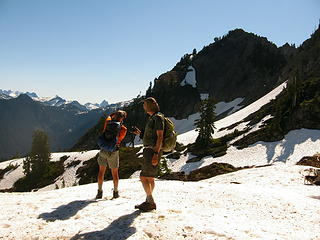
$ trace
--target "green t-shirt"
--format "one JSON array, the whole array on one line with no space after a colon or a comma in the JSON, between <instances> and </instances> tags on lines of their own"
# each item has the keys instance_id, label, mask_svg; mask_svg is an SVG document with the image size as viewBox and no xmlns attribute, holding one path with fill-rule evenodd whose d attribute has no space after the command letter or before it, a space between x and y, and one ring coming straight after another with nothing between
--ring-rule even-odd
<instances>
[{"instance_id":1,"label":"green t-shirt","mask_svg":"<svg viewBox=\"0 0 320 240\"><path fill-rule=\"evenodd\" d=\"M147 121L143 137L143 144L145 147L148 146L154 147L156 144L157 139L157 135L156 131L159 130L164 130L164 119L162 115L162 114L157 113L149 117L148 121Z\"/></svg>"}]
</instances>

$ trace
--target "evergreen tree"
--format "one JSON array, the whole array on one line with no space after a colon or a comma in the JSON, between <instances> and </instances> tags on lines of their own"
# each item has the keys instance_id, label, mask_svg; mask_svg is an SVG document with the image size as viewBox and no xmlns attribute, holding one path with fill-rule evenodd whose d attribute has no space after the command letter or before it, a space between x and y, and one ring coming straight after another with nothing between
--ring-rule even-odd
<instances>
[{"instance_id":1,"label":"evergreen tree","mask_svg":"<svg viewBox=\"0 0 320 240\"><path fill-rule=\"evenodd\" d=\"M202 99L200 106L200 119L195 120L196 129L199 133L197 139L196 138L196 143L210 145L212 142L212 135L214 132L214 122L216 117L215 112L215 101L211 98L203 100Z\"/></svg>"},{"instance_id":2,"label":"evergreen tree","mask_svg":"<svg viewBox=\"0 0 320 240\"><path fill-rule=\"evenodd\" d=\"M23 161L23 171L25 175L29 176L31 171L30 161L30 157L28 155Z\"/></svg>"},{"instance_id":3,"label":"evergreen tree","mask_svg":"<svg viewBox=\"0 0 320 240\"><path fill-rule=\"evenodd\" d=\"M42 176L46 173L48 172L48 168L51 154L49 150L48 136L45 132L40 130L36 130L33 134L33 140L31 150L27 157L26 158L23 162L23 166L24 172L28 177L28 175L37 176Z\"/></svg>"},{"instance_id":4,"label":"evergreen tree","mask_svg":"<svg viewBox=\"0 0 320 240\"><path fill-rule=\"evenodd\" d=\"M150 81L149 87L146 92L146 97L147 97L151 96L152 92L152 82Z\"/></svg>"}]
</instances>

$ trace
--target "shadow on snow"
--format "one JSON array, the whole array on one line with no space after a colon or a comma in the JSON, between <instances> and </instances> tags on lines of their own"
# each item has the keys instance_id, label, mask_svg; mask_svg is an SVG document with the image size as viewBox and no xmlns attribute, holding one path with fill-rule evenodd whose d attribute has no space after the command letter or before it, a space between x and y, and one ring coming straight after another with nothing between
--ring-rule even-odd
<instances>
[{"instance_id":1,"label":"shadow on snow","mask_svg":"<svg viewBox=\"0 0 320 240\"><path fill-rule=\"evenodd\" d=\"M70 218L75 215L76 215L77 212L84 208L88 205L97 201L92 200L76 200L78 201L73 201L65 205L62 205L57 208L53 211L49 213L44 213L40 214L38 218L41 218L47 221L64 220L66 220Z\"/></svg>"},{"instance_id":2,"label":"shadow on snow","mask_svg":"<svg viewBox=\"0 0 320 240\"><path fill-rule=\"evenodd\" d=\"M72 240L85 240L102 239L106 240L110 239L115 240L123 240L127 239L135 233L136 233L136 228L131 226L135 218L139 216L141 212L139 210L135 211L130 214L124 215L113 221L109 226L102 230L79 234L78 234L73 237L69 239Z\"/></svg>"}]
</instances>

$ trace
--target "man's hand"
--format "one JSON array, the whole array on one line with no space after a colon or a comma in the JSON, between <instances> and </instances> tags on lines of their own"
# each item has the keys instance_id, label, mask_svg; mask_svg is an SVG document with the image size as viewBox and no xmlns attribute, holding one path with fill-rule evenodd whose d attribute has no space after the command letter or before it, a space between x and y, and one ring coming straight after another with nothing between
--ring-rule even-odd
<instances>
[{"instance_id":1,"label":"man's hand","mask_svg":"<svg viewBox=\"0 0 320 240\"><path fill-rule=\"evenodd\" d=\"M154 154L152 158L152 161L151 162L153 166L156 166L157 165L159 161L158 160L158 154Z\"/></svg>"},{"instance_id":2,"label":"man's hand","mask_svg":"<svg viewBox=\"0 0 320 240\"><path fill-rule=\"evenodd\" d=\"M133 125L132 130L133 128L132 133L136 135L140 135L141 134L141 130L135 126L134 127Z\"/></svg>"}]
</instances>

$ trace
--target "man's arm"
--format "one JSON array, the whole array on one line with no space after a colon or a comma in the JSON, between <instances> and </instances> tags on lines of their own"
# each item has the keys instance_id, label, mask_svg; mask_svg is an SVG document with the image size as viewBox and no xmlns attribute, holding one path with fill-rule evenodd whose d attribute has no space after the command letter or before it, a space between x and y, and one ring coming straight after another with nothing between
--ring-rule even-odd
<instances>
[{"instance_id":1,"label":"man's arm","mask_svg":"<svg viewBox=\"0 0 320 240\"><path fill-rule=\"evenodd\" d=\"M157 137L156 145L153 150L155 152L152 158L152 165L154 165L154 166L158 164L158 156L162 146L163 139L163 135L164 131L162 130L158 130L156 131Z\"/></svg>"},{"instance_id":2,"label":"man's arm","mask_svg":"<svg viewBox=\"0 0 320 240\"><path fill-rule=\"evenodd\" d=\"M163 135L164 131L162 130L158 130L156 131L157 137L156 146L154 147L154 151L157 153L159 153L162 146L163 139Z\"/></svg>"},{"instance_id":3,"label":"man's arm","mask_svg":"<svg viewBox=\"0 0 320 240\"><path fill-rule=\"evenodd\" d=\"M121 141L123 140L126 135L127 131L127 128L123 125L121 125L120 131L119 133L117 145L120 145Z\"/></svg>"}]
</instances>

